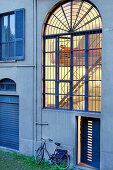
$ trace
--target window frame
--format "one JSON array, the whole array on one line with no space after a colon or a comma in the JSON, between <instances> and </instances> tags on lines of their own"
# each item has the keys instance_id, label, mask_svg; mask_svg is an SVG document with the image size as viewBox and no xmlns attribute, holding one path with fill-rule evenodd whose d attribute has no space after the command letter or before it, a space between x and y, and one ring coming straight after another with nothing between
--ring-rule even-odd
<instances>
[{"instance_id":1,"label":"window frame","mask_svg":"<svg viewBox=\"0 0 113 170\"><path fill-rule=\"evenodd\" d=\"M2 41L2 39L0 43L2 47L2 44L6 44L7 42L8 46L8 53L7 51L8 55L8 57L7 55L4 59L1 53L0 60L1 61L14 60L14 57L10 57L10 45L8 44L16 42L15 41L15 36L14 34L14 39L12 42L10 39L10 16L13 15L15 16L15 14L13 10L12 12L10 12L3 14L0 15L1 23L1 27L3 27L3 19L6 15L8 18L8 33L7 40L6 41ZM15 23L14 26L15 28ZM5 51L6 53L6 48ZM13 52L14 54L14 49Z\"/></svg>"},{"instance_id":2,"label":"window frame","mask_svg":"<svg viewBox=\"0 0 113 170\"><path fill-rule=\"evenodd\" d=\"M51 17L53 15L54 15L56 9L58 12L58 9L60 5L59 4L53 9L54 10L50 12L48 17L45 23L44 24L43 41L43 53L42 70L42 88L43 86L42 93L42 108L53 109L57 109L70 110L74 111L74 110L78 111L91 112L98 112L100 113L102 111L97 111L95 106L95 109L96 110L89 110L88 105L89 92L88 89L88 83L86 82L89 82L88 77L88 51L91 49L88 49L88 35L95 34L93 33L97 33L101 34L102 32L102 28L100 27L96 29L92 29L83 31L76 31L78 32L71 30L66 33L55 33L57 34L52 33L52 35L48 30L48 34L47 35L46 28L47 26L51 26L53 25L48 24L49 19L52 20ZM49 93L44 92L46 91L45 82L48 81L54 81L52 80L46 80L45 76L46 72L45 67L46 69L45 60L45 56L46 52L45 49L46 39L50 39L55 38L57 42L57 37L68 35L71 35L72 37L78 35L76 34L81 35L85 35L85 68L87 73L85 76L85 96L84 94L85 100L85 108L84 110L78 109L73 109L73 89L72 91L73 83L73 58L71 53L70 58L70 65L71 71L70 75L71 79L68 81L70 84L70 93L66 95L69 95L70 104L69 108L59 108L59 95L58 86L59 82L64 82L61 80L62 81L59 81L57 75L55 78L55 94ZM46 105L46 97L47 93L49 95L55 95L55 105L53 108L52 106L48 107ZM59 67L59 65L57 66L58 63L57 62L58 58L56 57L55 62L55 69L56 69L55 73L56 75L60 73L57 73L57 67ZM90 4L97 10L98 14L100 17L101 18L100 14L98 10L95 6L95 5L89 2L88 3ZM70 50L71 52L73 49L73 45L71 45ZM61 3L61 8L65 3L65 1ZM66 3L70 2L72 5L73 0L69 1ZM99 97L100 102L101 104L101 94ZM96 97L98 97L99 96L95 96L95 105L96 105ZM59 53L56 49L55 51L57 57L57 52L58 53ZM71 9L71 14L72 16L72 7ZM72 40L73 41L71 37L71 41L73 44ZM58 27L53 26L54 29L54 27L56 28ZM95 82L98 80L94 80ZM100 108L101 110L101 106L99 106ZM69 18L73 19L71 17ZM63 10L62 11L65 13ZM94 97L94 96L90 96L93 97ZM85 2L84 0L83 2ZM62 28L61 30L63 30ZM56 48L57 50L57 47ZM102 48L101 49L102 51ZM101 80L100 81L101 83Z\"/></svg>"},{"instance_id":3,"label":"window frame","mask_svg":"<svg viewBox=\"0 0 113 170\"><path fill-rule=\"evenodd\" d=\"M16 91L16 84L14 80L7 78L3 78L5 79L1 79L0 82L0 91Z\"/></svg>"},{"instance_id":4,"label":"window frame","mask_svg":"<svg viewBox=\"0 0 113 170\"><path fill-rule=\"evenodd\" d=\"M19 9L15 9L14 11L11 11L3 13L0 14L0 32L1 36L0 37L2 37L2 27L3 23L2 24L2 19L4 16L8 16L8 39L7 44L12 43L13 41L14 45L13 55L14 54L13 56L10 56L10 49L8 44L8 47L8 56L5 58L3 58L2 52L0 55L0 62L11 61L16 60L14 61L19 60L24 60L25 50L24 51L25 46L24 48L25 42L25 9L23 8ZM11 15L14 15L14 31L15 29L14 40L12 40L14 41L10 40L10 19L9 19ZM0 48L2 48L2 43L5 43L3 42L2 42L2 38L0 40L0 44L1 44ZM21 28L18 32L17 28L19 29L20 26Z\"/></svg>"}]
</instances>

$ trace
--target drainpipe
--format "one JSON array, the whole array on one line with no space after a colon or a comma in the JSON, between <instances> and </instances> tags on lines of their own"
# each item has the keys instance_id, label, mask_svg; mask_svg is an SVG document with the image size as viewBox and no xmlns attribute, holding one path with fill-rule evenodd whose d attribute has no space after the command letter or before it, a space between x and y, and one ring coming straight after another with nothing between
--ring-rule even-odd
<instances>
[{"instance_id":1,"label":"drainpipe","mask_svg":"<svg viewBox=\"0 0 113 170\"><path fill-rule=\"evenodd\" d=\"M33 153L36 148L37 136L37 126L35 122L37 122L37 0L33 0L33 65L35 65L34 69L33 70Z\"/></svg>"},{"instance_id":2,"label":"drainpipe","mask_svg":"<svg viewBox=\"0 0 113 170\"><path fill-rule=\"evenodd\" d=\"M37 0L35 2L36 8L35 6L36 10L36 123L37 121ZM37 126L35 122L36 130L36 143L37 141Z\"/></svg>"},{"instance_id":3,"label":"drainpipe","mask_svg":"<svg viewBox=\"0 0 113 170\"><path fill-rule=\"evenodd\" d=\"M37 44L38 46L37 41L37 23L38 25L37 20L37 4L38 0L33 0L34 6L34 36L33 34L34 38L34 52L35 50L34 55L34 62L36 66L35 65L34 78L34 100L35 98L34 103L34 138L33 138L35 143L34 148L33 146L34 150L38 147L36 147L37 139L37 128L40 128L40 136L42 139L42 129L43 125L46 126L44 125L48 125L48 123L42 122L42 109L41 107L40 114L41 114L40 117L40 121L38 122L37 116L38 112L37 107L37 89L38 91L37 86L37 80L38 82L37 77L37 70L38 72L37 67L37 61L38 63L37 58L38 57L37 54L38 54L37 51ZM40 43L42 44L41 41Z\"/></svg>"}]
</instances>

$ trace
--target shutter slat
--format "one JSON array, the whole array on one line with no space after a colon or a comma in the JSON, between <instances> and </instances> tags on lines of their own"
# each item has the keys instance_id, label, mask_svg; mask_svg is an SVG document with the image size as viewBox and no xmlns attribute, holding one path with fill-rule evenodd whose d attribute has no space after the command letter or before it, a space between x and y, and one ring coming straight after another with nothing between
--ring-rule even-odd
<instances>
[{"instance_id":1,"label":"shutter slat","mask_svg":"<svg viewBox=\"0 0 113 170\"><path fill-rule=\"evenodd\" d=\"M2 43L1 45L2 39L2 17L0 17L0 60L2 60Z\"/></svg>"}]
</instances>

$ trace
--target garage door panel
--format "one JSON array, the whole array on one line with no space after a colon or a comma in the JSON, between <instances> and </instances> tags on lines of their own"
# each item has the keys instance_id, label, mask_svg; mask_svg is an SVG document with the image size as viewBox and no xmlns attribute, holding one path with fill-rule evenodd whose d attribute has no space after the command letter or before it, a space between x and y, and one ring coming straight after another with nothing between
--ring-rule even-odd
<instances>
[{"instance_id":1,"label":"garage door panel","mask_svg":"<svg viewBox=\"0 0 113 170\"><path fill-rule=\"evenodd\" d=\"M15 143L13 142L12 144L12 141L6 141L8 140L4 141L1 143L0 141L0 145L3 147L5 147L13 149L19 150L18 143L19 142Z\"/></svg>"},{"instance_id":2,"label":"garage door panel","mask_svg":"<svg viewBox=\"0 0 113 170\"><path fill-rule=\"evenodd\" d=\"M17 132L18 129L15 127L12 129L12 126L9 126L4 128L4 126L0 126L0 132L4 131L5 132L6 130L6 133L11 132Z\"/></svg>"},{"instance_id":3,"label":"garage door panel","mask_svg":"<svg viewBox=\"0 0 113 170\"><path fill-rule=\"evenodd\" d=\"M13 108L13 112L17 111L18 109L18 104L16 104L10 103L12 104L4 103L0 103L0 110L3 111L5 110L6 112L10 111L11 108ZM4 107L7 105L7 108Z\"/></svg>"},{"instance_id":4,"label":"garage door panel","mask_svg":"<svg viewBox=\"0 0 113 170\"><path fill-rule=\"evenodd\" d=\"M0 145L6 147L19 150L19 98L16 96L0 96Z\"/></svg>"},{"instance_id":5,"label":"garage door panel","mask_svg":"<svg viewBox=\"0 0 113 170\"><path fill-rule=\"evenodd\" d=\"M2 117L0 117L0 119L3 121L1 122L12 123L12 122L15 123L17 122L18 124L18 117L12 117L11 114L9 119L8 116L3 118L3 114ZM14 122L14 121L15 121L16 122Z\"/></svg>"}]
</instances>

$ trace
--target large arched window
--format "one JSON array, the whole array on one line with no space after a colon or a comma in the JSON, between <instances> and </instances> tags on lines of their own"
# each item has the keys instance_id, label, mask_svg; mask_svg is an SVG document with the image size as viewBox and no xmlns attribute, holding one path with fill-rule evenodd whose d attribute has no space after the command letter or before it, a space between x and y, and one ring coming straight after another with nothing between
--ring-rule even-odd
<instances>
[{"instance_id":1,"label":"large arched window","mask_svg":"<svg viewBox=\"0 0 113 170\"><path fill-rule=\"evenodd\" d=\"M49 14L46 21L44 26L43 43L43 97L43 108L58 108L74 110L94 111L99 112L101 111L101 62L102 40L102 26L101 17L96 7L90 2L82 0L73 0L69 1L64 1L59 3Z\"/></svg>"}]
</instances>

